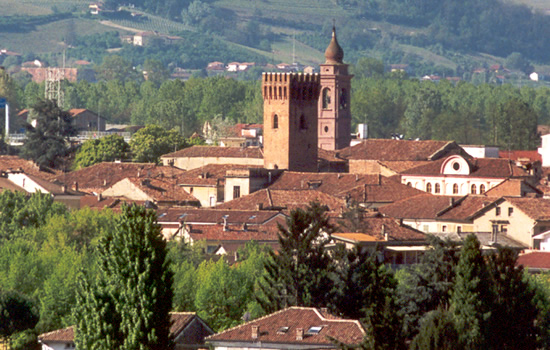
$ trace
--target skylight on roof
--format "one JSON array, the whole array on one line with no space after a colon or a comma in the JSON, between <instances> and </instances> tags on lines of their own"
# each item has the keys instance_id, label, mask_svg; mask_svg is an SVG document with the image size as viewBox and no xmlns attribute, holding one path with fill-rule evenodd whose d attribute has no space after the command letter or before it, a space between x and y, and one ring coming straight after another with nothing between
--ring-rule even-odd
<instances>
[{"instance_id":1,"label":"skylight on roof","mask_svg":"<svg viewBox=\"0 0 550 350\"><path fill-rule=\"evenodd\" d=\"M163 213L159 215L158 218L161 218L167 215L167 213Z\"/></svg>"},{"instance_id":2,"label":"skylight on roof","mask_svg":"<svg viewBox=\"0 0 550 350\"><path fill-rule=\"evenodd\" d=\"M323 327L324 326L313 326L309 328L306 333L309 334L319 334Z\"/></svg>"},{"instance_id":3,"label":"skylight on roof","mask_svg":"<svg viewBox=\"0 0 550 350\"><path fill-rule=\"evenodd\" d=\"M284 326L282 327L280 327L277 332L277 334L286 334L288 332L289 328L290 327Z\"/></svg>"}]
</instances>

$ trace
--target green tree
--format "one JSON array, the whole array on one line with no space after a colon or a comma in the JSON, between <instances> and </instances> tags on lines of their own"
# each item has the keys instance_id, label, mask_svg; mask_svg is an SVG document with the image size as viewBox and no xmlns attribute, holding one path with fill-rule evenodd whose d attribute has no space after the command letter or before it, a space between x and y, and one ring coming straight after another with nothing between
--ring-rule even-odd
<instances>
[{"instance_id":1,"label":"green tree","mask_svg":"<svg viewBox=\"0 0 550 350\"><path fill-rule=\"evenodd\" d=\"M77 306L74 313L76 324L76 347L88 349L167 349L173 346L169 331L170 325L169 314L172 303L172 274L168 265L166 242L162 236L160 227L156 222L156 213L139 206L122 206L122 214L117 218L115 229L106 233L102 239L98 251L99 271L98 276L80 277L77 295Z\"/></svg>"},{"instance_id":2,"label":"green tree","mask_svg":"<svg viewBox=\"0 0 550 350\"><path fill-rule=\"evenodd\" d=\"M119 159L126 159L129 152L129 146L125 141L123 137L118 135L109 135L99 139L93 139L85 141L80 147L76 153L73 163L73 169L79 169L90 166L97 163L104 162L110 162Z\"/></svg>"},{"instance_id":3,"label":"green tree","mask_svg":"<svg viewBox=\"0 0 550 350\"><path fill-rule=\"evenodd\" d=\"M146 162L159 163L161 155L179 150L185 146L185 141L181 135L175 130L167 130L157 125L147 125L147 126L137 131L132 137L130 144L130 148L135 162Z\"/></svg>"},{"instance_id":4,"label":"green tree","mask_svg":"<svg viewBox=\"0 0 550 350\"><path fill-rule=\"evenodd\" d=\"M14 291L4 291L0 290L0 337L9 338L16 333L29 329L34 328L39 319L38 310L32 301L24 295Z\"/></svg>"},{"instance_id":5,"label":"green tree","mask_svg":"<svg viewBox=\"0 0 550 350\"><path fill-rule=\"evenodd\" d=\"M134 69L131 62L120 56L116 55L111 55L109 56L105 56L101 65L96 68L96 71L98 75L98 79L106 81L113 80L117 80L123 82L131 80L142 80L142 76Z\"/></svg>"},{"instance_id":6,"label":"green tree","mask_svg":"<svg viewBox=\"0 0 550 350\"><path fill-rule=\"evenodd\" d=\"M40 166L51 167L57 167L63 164L63 157L67 156L70 148L69 143L69 137L76 135L76 131L72 124L72 119L70 114L58 107L56 101L44 100L39 102L33 107L32 112L36 119L36 128L29 124L27 126L27 139L22 148L22 156L27 159L31 159Z\"/></svg>"},{"instance_id":7,"label":"green tree","mask_svg":"<svg viewBox=\"0 0 550 350\"><path fill-rule=\"evenodd\" d=\"M411 350L450 350L457 349L458 339L458 334L456 330L453 314L443 308L439 308L429 312L423 317L418 335L412 340L410 347Z\"/></svg>"},{"instance_id":8,"label":"green tree","mask_svg":"<svg viewBox=\"0 0 550 350\"><path fill-rule=\"evenodd\" d=\"M288 306L308 306L319 307L328 305L329 295L332 288L332 281L329 275L331 267L331 259L326 249L333 228L329 223L326 214L327 208L314 201L308 208L304 210L299 208L292 211L286 221L286 227L279 225L279 238L280 250L278 254L271 253L265 265L266 272L259 286L258 300L265 312L273 312Z\"/></svg>"},{"instance_id":9,"label":"green tree","mask_svg":"<svg viewBox=\"0 0 550 350\"><path fill-rule=\"evenodd\" d=\"M450 302L450 311L454 314L457 331L459 335L459 344L467 349L487 349L487 321L491 315L490 310L490 305L492 298L487 269L486 265L481 253L480 244L476 236L472 234L465 239L464 244L460 252L460 257L456 269L456 275L455 284Z\"/></svg>"},{"instance_id":10,"label":"green tree","mask_svg":"<svg viewBox=\"0 0 550 350\"><path fill-rule=\"evenodd\" d=\"M148 59L144 62L143 69L147 74L147 80L152 82L159 86L166 80L170 77L169 71L166 68L161 61L154 59Z\"/></svg>"}]
</instances>

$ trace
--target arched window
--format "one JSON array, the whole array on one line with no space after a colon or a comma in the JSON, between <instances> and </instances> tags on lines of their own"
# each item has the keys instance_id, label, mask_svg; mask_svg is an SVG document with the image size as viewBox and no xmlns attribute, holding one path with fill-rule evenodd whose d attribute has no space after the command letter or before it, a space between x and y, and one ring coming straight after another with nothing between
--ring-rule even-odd
<instances>
[{"instance_id":1,"label":"arched window","mask_svg":"<svg viewBox=\"0 0 550 350\"><path fill-rule=\"evenodd\" d=\"M278 129L278 116L276 113L273 117L273 129Z\"/></svg>"},{"instance_id":2,"label":"arched window","mask_svg":"<svg viewBox=\"0 0 550 350\"><path fill-rule=\"evenodd\" d=\"M330 94L331 90L328 88L324 88L322 94L322 108L324 109L328 109L330 106L331 102L331 98Z\"/></svg>"},{"instance_id":3,"label":"arched window","mask_svg":"<svg viewBox=\"0 0 550 350\"><path fill-rule=\"evenodd\" d=\"M479 189L479 193L481 194L485 193L485 186L482 184L481 184Z\"/></svg>"},{"instance_id":4,"label":"arched window","mask_svg":"<svg viewBox=\"0 0 550 350\"><path fill-rule=\"evenodd\" d=\"M410 181L409 183L408 181L407 186L412 187L412 183Z\"/></svg>"},{"instance_id":5,"label":"arched window","mask_svg":"<svg viewBox=\"0 0 550 350\"><path fill-rule=\"evenodd\" d=\"M302 130L306 130L307 128L306 119L305 121L305 116L303 114L300 116L299 125L299 129Z\"/></svg>"},{"instance_id":6,"label":"arched window","mask_svg":"<svg viewBox=\"0 0 550 350\"><path fill-rule=\"evenodd\" d=\"M471 187L471 194L477 194L477 186L474 184L472 184Z\"/></svg>"},{"instance_id":7,"label":"arched window","mask_svg":"<svg viewBox=\"0 0 550 350\"><path fill-rule=\"evenodd\" d=\"M426 192L431 193L432 191L432 187L431 183L427 183L426 186Z\"/></svg>"},{"instance_id":8,"label":"arched window","mask_svg":"<svg viewBox=\"0 0 550 350\"><path fill-rule=\"evenodd\" d=\"M341 92L340 97L340 101L339 108L342 109L347 109L348 99L348 94L346 89L342 89Z\"/></svg>"},{"instance_id":9,"label":"arched window","mask_svg":"<svg viewBox=\"0 0 550 350\"><path fill-rule=\"evenodd\" d=\"M440 184L438 183L436 183L434 189L434 193L438 193L436 194L440 193Z\"/></svg>"},{"instance_id":10,"label":"arched window","mask_svg":"<svg viewBox=\"0 0 550 350\"><path fill-rule=\"evenodd\" d=\"M458 184L455 183L453 186L453 194L457 194L459 193L459 189Z\"/></svg>"}]
</instances>

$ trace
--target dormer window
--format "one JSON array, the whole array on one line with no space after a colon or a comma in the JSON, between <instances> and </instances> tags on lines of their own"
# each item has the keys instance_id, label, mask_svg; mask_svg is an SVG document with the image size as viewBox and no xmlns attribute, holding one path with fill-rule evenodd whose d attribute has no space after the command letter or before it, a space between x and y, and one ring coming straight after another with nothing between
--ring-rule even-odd
<instances>
[{"instance_id":1,"label":"dormer window","mask_svg":"<svg viewBox=\"0 0 550 350\"><path fill-rule=\"evenodd\" d=\"M285 334L289 331L289 327L287 326L283 326L281 327L277 330L277 334Z\"/></svg>"},{"instance_id":2,"label":"dormer window","mask_svg":"<svg viewBox=\"0 0 550 350\"><path fill-rule=\"evenodd\" d=\"M309 328L306 333L311 335L318 334L319 334L323 327L324 326L313 326Z\"/></svg>"}]
</instances>

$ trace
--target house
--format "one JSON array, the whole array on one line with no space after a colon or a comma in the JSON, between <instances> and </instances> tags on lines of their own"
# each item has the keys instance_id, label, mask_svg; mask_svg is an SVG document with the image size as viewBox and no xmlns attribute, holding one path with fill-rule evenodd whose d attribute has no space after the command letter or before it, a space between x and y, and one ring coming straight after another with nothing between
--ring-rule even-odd
<instances>
[{"instance_id":1,"label":"house","mask_svg":"<svg viewBox=\"0 0 550 350\"><path fill-rule=\"evenodd\" d=\"M497 158L470 158L459 155L454 155L412 168L401 172L401 182L418 189L437 195L453 195L482 194L509 178L523 179L535 183L535 177L532 172L522 167L518 167L514 162L507 159Z\"/></svg>"},{"instance_id":2,"label":"house","mask_svg":"<svg viewBox=\"0 0 550 350\"><path fill-rule=\"evenodd\" d=\"M336 197L344 199L348 202L355 202L366 208L377 208L396 201L418 195L424 192L405 185L394 179L379 175L357 174L331 173L317 173L289 172L287 171L280 175L276 180L269 188L271 190L295 190L312 189L320 191Z\"/></svg>"},{"instance_id":3,"label":"house","mask_svg":"<svg viewBox=\"0 0 550 350\"><path fill-rule=\"evenodd\" d=\"M491 189L485 192L486 195L492 197L501 197L505 196L510 197L542 197L544 193L540 189L532 185L528 182L523 179L515 179L511 178L505 180Z\"/></svg>"},{"instance_id":4,"label":"house","mask_svg":"<svg viewBox=\"0 0 550 350\"><path fill-rule=\"evenodd\" d=\"M184 39L177 36L171 36L156 32L156 31L149 32L144 32L136 33L133 37L132 44L135 46L146 46L150 44L154 41L157 40L167 45L171 45L180 41Z\"/></svg>"},{"instance_id":5,"label":"house","mask_svg":"<svg viewBox=\"0 0 550 350\"><path fill-rule=\"evenodd\" d=\"M70 109L68 112L72 115L73 125L79 132L84 131L105 131L106 124L106 120L102 117L95 113L87 109Z\"/></svg>"},{"instance_id":6,"label":"house","mask_svg":"<svg viewBox=\"0 0 550 350\"><path fill-rule=\"evenodd\" d=\"M47 80L49 74L53 71L58 72L62 77L64 79L71 82L77 82L83 80L89 81L91 82L95 81L95 74L93 68L68 68L46 67L22 67L21 70L29 73L32 77L32 81L37 83L41 83Z\"/></svg>"},{"instance_id":7,"label":"house","mask_svg":"<svg viewBox=\"0 0 550 350\"><path fill-rule=\"evenodd\" d=\"M8 172L21 171L27 174L36 176L41 178L45 180L49 180L53 181L61 172L57 170L41 167L35 163L29 160L23 159L17 156L11 155L0 155L0 172Z\"/></svg>"},{"instance_id":8,"label":"house","mask_svg":"<svg viewBox=\"0 0 550 350\"><path fill-rule=\"evenodd\" d=\"M224 331L206 338L206 343L215 350L244 349L339 349L333 339L346 344L357 345L361 343L366 334L364 327L359 321L342 319L329 314L325 309L320 309L304 307L290 307Z\"/></svg>"},{"instance_id":9,"label":"house","mask_svg":"<svg viewBox=\"0 0 550 350\"><path fill-rule=\"evenodd\" d=\"M170 325L170 334L173 336L175 345L174 350L190 350L204 348L204 338L215 333L195 312L174 312L170 314L171 327ZM41 350L59 350L76 349L74 341L74 326L61 329L50 332L38 335L38 341L41 345Z\"/></svg>"},{"instance_id":10,"label":"house","mask_svg":"<svg viewBox=\"0 0 550 350\"><path fill-rule=\"evenodd\" d=\"M263 125L261 124L246 124L238 123L232 127L228 134L224 137L219 137L218 140L221 147L256 147L262 145Z\"/></svg>"},{"instance_id":11,"label":"house","mask_svg":"<svg viewBox=\"0 0 550 350\"><path fill-rule=\"evenodd\" d=\"M328 207L329 211L341 213L346 207L346 203L345 199L340 198L315 190L303 189L305 190L272 190L268 188L254 192L248 195L233 199L217 206L216 208L223 209L256 210L278 210L286 213L298 208L304 209L308 207L310 203L316 201Z\"/></svg>"},{"instance_id":12,"label":"house","mask_svg":"<svg viewBox=\"0 0 550 350\"><path fill-rule=\"evenodd\" d=\"M550 199L544 198L532 198L502 197L491 205L487 206L476 213L473 219L474 225L478 231L493 232L503 233L530 248L541 249L541 242L544 248L546 241L546 236L542 234L550 230Z\"/></svg>"},{"instance_id":13,"label":"house","mask_svg":"<svg viewBox=\"0 0 550 350\"><path fill-rule=\"evenodd\" d=\"M165 166L161 166L151 163L131 163L109 162L102 162L85 168L70 172L56 175L53 179L73 189L90 194L99 194L116 183L128 177L147 178L158 178L172 181L176 185L185 171L177 168Z\"/></svg>"},{"instance_id":14,"label":"house","mask_svg":"<svg viewBox=\"0 0 550 350\"><path fill-rule=\"evenodd\" d=\"M157 220L162 228L163 235L167 240L176 239L183 239L189 242L193 242L197 238L199 240L208 238L205 236L194 236L191 234L199 232L193 229L199 227L228 225L235 228L251 230L258 232L262 230L262 226L266 225L277 226L276 223L283 223L286 216L278 211L258 210L241 210L206 208L189 208L173 208L159 209L157 212ZM236 236L226 241L243 241L243 239Z\"/></svg>"},{"instance_id":15,"label":"house","mask_svg":"<svg viewBox=\"0 0 550 350\"><path fill-rule=\"evenodd\" d=\"M400 140L392 139L366 139L358 144L343 149L338 152L338 156L343 159L347 159L349 163L349 172L361 174L381 174L387 176L391 176L399 173L390 168L393 162L398 162L395 166L399 166L401 171L426 163L415 163L418 162L428 162L437 160L455 154L462 155L468 157L467 153L455 142L451 141L437 141L431 140L421 141Z\"/></svg>"},{"instance_id":16,"label":"house","mask_svg":"<svg viewBox=\"0 0 550 350\"><path fill-rule=\"evenodd\" d=\"M263 166L264 162L261 148L251 147L242 148L240 147L227 147L205 146L193 146L178 151L161 156L161 160L165 166L170 165L185 170L189 170L201 167L210 164L236 164L244 166Z\"/></svg>"},{"instance_id":17,"label":"house","mask_svg":"<svg viewBox=\"0 0 550 350\"><path fill-rule=\"evenodd\" d=\"M150 202L159 207L184 206L192 206L196 207L200 206L200 201L192 195L188 193L171 179L139 177L127 177L117 182L110 187L106 189L101 193L103 197L123 197L135 201L141 201Z\"/></svg>"},{"instance_id":18,"label":"house","mask_svg":"<svg viewBox=\"0 0 550 350\"><path fill-rule=\"evenodd\" d=\"M497 158L501 157L499 153L500 151L498 146L476 145L460 145L464 151L472 157L477 158Z\"/></svg>"},{"instance_id":19,"label":"house","mask_svg":"<svg viewBox=\"0 0 550 350\"><path fill-rule=\"evenodd\" d=\"M232 62L227 64L226 69L229 72L237 72L239 69L240 62Z\"/></svg>"},{"instance_id":20,"label":"house","mask_svg":"<svg viewBox=\"0 0 550 350\"><path fill-rule=\"evenodd\" d=\"M357 245L372 252L379 250L383 256L383 261L394 266L418 263L420 256L425 249L427 243L425 234L419 230L413 228L404 224L400 221L392 218L384 217L378 214L367 217L362 217L360 221L359 227L355 227L355 232L349 232L353 225L349 220L344 220L341 218L331 218L331 223L337 227L336 232L332 233L331 238L337 244L344 244L347 249L351 249Z\"/></svg>"}]
</instances>

